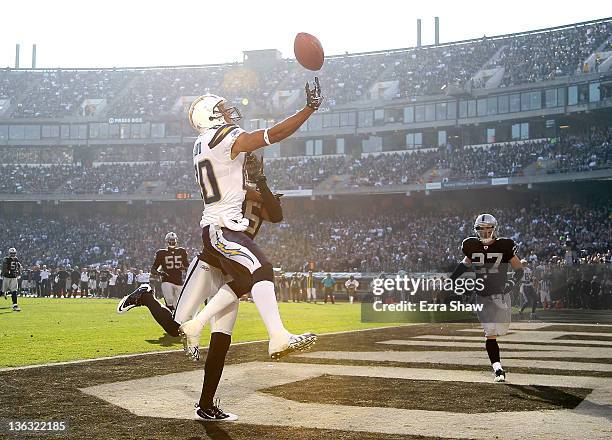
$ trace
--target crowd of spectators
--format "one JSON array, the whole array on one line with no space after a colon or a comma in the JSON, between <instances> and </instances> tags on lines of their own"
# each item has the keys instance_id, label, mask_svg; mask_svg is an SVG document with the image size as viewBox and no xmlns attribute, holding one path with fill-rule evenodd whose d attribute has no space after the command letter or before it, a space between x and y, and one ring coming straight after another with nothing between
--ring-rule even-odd
<instances>
[{"instance_id":1,"label":"crowd of spectators","mask_svg":"<svg viewBox=\"0 0 612 440\"><path fill-rule=\"evenodd\" d=\"M172 180L177 180L177 173L180 175L184 169L184 165L178 163L176 166L158 163L147 163L145 164L105 164L90 168L80 167L75 167L75 173L56 191L60 193L81 194L94 194L133 193L146 182Z\"/></svg>"},{"instance_id":2,"label":"crowd of spectators","mask_svg":"<svg viewBox=\"0 0 612 440\"><path fill-rule=\"evenodd\" d=\"M552 173L578 171L588 171L598 169L609 168L612 164L612 127L606 131L595 131L587 136L566 136L554 140L548 157L553 161L547 172Z\"/></svg>"},{"instance_id":3,"label":"crowd of spectators","mask_svg":"<svg viewBox=\"0 0 612 440\"><path fill-rule=\"evenodd\" d=\"M307 262L315 262L318 271L394 272L400 270L413 271L450 270L461 256L459 248L463 239L472 234L474 211L467 209L459 210L444 206L429 212L399 208L385 210L359 209L359 215L323 214L309 214L298 210L287 213L282 224L263 226L257 241L275 267L282 267L285 271L303 270ZM0 227L4 232L0 239L1 252L15 246L24 265L45 264L51 267L74 265L84 266L94 264L148 268L157 248L164 246L163 237L170 230L178 232L181 244L193 256L201 247L199 227L194 217L173 212L163 219L154 215L87 215L76 217L0 217ZM553 261L553 257L571 264L575 260L600 254L609 261L612 248L609 204L603 203L591 208L583 205L551 206L535 203L529 206L489 210L500 222L499 234L516 240L518 254L533 263Z\"/></svg>"},{"instance_id":4,"label":"crowd of spectators","mask_svg":"<svg viewBox=\"0 0 612 440\"><path fill-rule=\"evenodd\" d=\"M277 190L312 189L333 176L343 176L345 185L351 187L379 187L445 180L467 180L522 175L531 164L533 173L545 168L548 173L595 170L612 167L612 128L606 130L596 130L581 136L575 135L536 141L527 141L521 144L502 143L484 147L454 147L450 145L434 149L365 155L359 158L345 155L275 159L266 161L265 170L270 186ZM198 192L193 166L188 162L150 162L139 162L103 164L93 167L74 164L39 166L28 166L13 164L0 165L0 193L16 193L101 194L149 192L151 187L161 187L157 193Z\"/></svg>"},{"instance_id":5,"label":"crowd of spectators","mask_svg":"<svg viewBox=\"0 0 612 440\"><path fill-rule=\"evenodd\" d=\"M84 100L105 98L110 103L130 81L130 75L128 71L111 69L81 71L62 70L46 71L36 74L28 74L34 79L35 83L27 83L31 88L28 93L22 95L20 100L16 103L12 116L16 118L53 118L72 115L83 114L79 109Z\"/></svg>"},{"instance_id":6,"label":"crowd of spectators","mask_svg":"<svg viewBox=\"0 0 612 440\"><path fill-rule=\"evenodd\" d=\"M521 175L526 166L537 161L550 147L548 142L543 141L527 142L520 145L514 145L509 143L495 144L488 148L455 148L449 147L441 152L436 164L436 169L449 169L450 173L446 178L466 180L482 178Z\"/></svg>"},{"instance_id":7,"label":"crowd of spectators","mask_svg":"<svg viewBox=\"0 0 612 440\"><path fill-rule=\"evenodd\" d=\"M290 270L301 270L305 261L314 261L322 271L358 271L369 272L406 270L411 271L450 270L460 257L459 247L463 239L472 234L474 212L453 210L428 214L398 210L390 213L363 213L359 215L323 217L319 214L290 217L283 224L266 226L258 242L271 258L274 264ZM500 234L514 239L518 246L518 253L535 261L549 261L554 256L565 260L569 247L577 252L575 257L598 254L611 254L612 232L609 225L609 207L593 209L576 206L561 209L532 206L527 208L490 210L500 221L501 227Z\"/></svg>"},{"instance_id":8,"label":"crowd of spectators","mask_svg":"<svg viewBox=\"0 0 612 440\"><path fill-rule=\"evenodd\" d=\"M439 155L438 151L419 152L410 153L394 153L388 154L370 155L352 160L350 164L346 167L345 172L349 177L349 185L353 187L379 187L391 185L401 185L419 182L423 181L423 174L435 164L435 158Z\"/></svg>"},{"instance_id":9,"label":"crowd of spectators","mask_svg":"<svg viewBox=\"0 0 612 440\"><path fill-rule=\"evenodd\" d=\"M73 265L86 266L94 264L106 264L112 266L124 265L130 267L149 268L152 263L156 250L164 246L164 235L171 230L176 231L180 237L180 245L186 248L191 256L201 250L201 239L198 233L198 226L194 219L175 216L168 220L143 216L125 217L117 216L84 215L77 218L57 217L34 218L30 216L18 217L0 217L0 227L4 232L1 241L3 246L0 250L6 254L8 247L15 247L19 252L19 257L24 265L46 265L50 267Z\"/></svg>"},{"instance_id":10,"label":"crowd of spectators","mask_svg":"<svg viewBox=\"0 0 612 440\"><path fill-rule=\"evenodd\" d=\"M64 182L74 175L76 167L71 165L33 166L10 164L12 165L0 165L0 193L9 194L28 194L51 193L55 191Z\"/></svg>"},{"instance_id":11,"label":"crowd of spectators","mask_svg":"<svg viewBox=\"0 0 612 440\"><path fill-rule=\"evenodd\" d=\"M583 62L603 43L612 35L612 22L607 21L586 25L578 26L515 37L504 41L505 47L499 58L494 62L492 66L502 66L505 70L501 86L507 87L519 84L551 79L562 76L573 75L583 70Z\"/></svg>"},{"instance_id":12,"label":"crowd of spectators","mask_svg":"<svg viewBox=\"0 0 612 440\"><path fill-rule=\"evenodd\" d=\"M484 38L480 41L446 46L411 50L396 60L387 78L399 81L399 87L396 98L407 98L423 95L433 95L442 93L442 87L446 85L454 85L463 86L494 54L501 43Z\"/></svg>"},{"instance_id":13,"label":"crowd of spectators","mask_svg":"<svg viewBox=\"0 0 612 440\"><path fill-rule=\"evenodd\" d=\"M316 187L320 183L332 175L337 175L342 174L346 167L346 163L349 159L343 156L334 156L324 158L308 157L277 159L266 162L264 170L271 188L280 189L300 189Z\"/></svg>"},{"instance_id":14,"label":"crowd of spectators","mask_svg":"<svg viewBox=\"0 0 612 440\"><path fill-rule=\"evenodd\" d=\"M378 97L370 93L373 83L383 81L397 81L398 87L392 99L442 93L442 87L450 84L463 85L482 68L501 67L505 68L502 87L574 74L582 71L582 64L612 33L612 23L605 21L503 38L487 38L454 44L329 57L319 74L325 89L326 107ZM232 102L239 103L245 98L264 109L270 109L272 96L276 90L301 90L305 82L313 76L293 60L285 59L269 64L267 68L254 68L248 62L185 68L54 70L33 72L0 70L0 99L10 99L12 104L11 116L15 118L40 118L85 115L89 114L82 104L85 99L105 99L108 106L105 110L110 116L162 116L182 107L178 98L212 92L224 95Z\"/></svg>"}]
</instances>

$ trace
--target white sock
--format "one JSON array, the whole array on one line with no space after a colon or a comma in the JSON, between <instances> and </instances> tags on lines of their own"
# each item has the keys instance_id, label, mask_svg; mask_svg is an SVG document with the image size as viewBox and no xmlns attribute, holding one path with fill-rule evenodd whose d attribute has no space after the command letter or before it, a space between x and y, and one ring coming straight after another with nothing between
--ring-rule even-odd
<instances>
[{"instance_id":1,"label":"white sock","mask_svg":"<svg viewBox=\"0 0 612 440\"><path fill-rule=\"evenodd\" d=\"M497 370L503 369L501 364L500 362L496 362L492 364L492 367L494 371L499 371Z\"/></svg>"},{"instance_id":2,"label":"white sock","mask_svg":"<svg viewBox=\"0 0 612 440\"><path fill-rule=\"evenodd\" d=\"M283 324L279 313L278 306L275 294L274 285L271 281L264 280L254 284L251 290L252 298L267 329L270 339L277 335L288 335L289 333L285 328Z\"/></svg>"},{"instance_id":3,"label":"white sock","mask_svg":"<svg viewBox=\"0 0 612 440\"><path fill-rule=\"evenodd\" d=\"M207 324L210 318L223 310L237 300L236 296L226 283L220 289L208 302L206 306L193 318L200 323L202 328Z\"/></svg>"}]
</instances>

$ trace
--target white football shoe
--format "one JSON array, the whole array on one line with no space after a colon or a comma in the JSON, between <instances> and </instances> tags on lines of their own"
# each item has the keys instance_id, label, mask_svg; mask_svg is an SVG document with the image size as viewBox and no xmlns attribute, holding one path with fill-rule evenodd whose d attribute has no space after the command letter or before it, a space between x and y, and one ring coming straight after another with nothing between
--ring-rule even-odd
<instances>
[{"instance_id":1,"label":"white football shoe","mask_svg":"<svg viewBox=\"0 0 612 440\"><path fill-rule=\"evenodd\" d=\"M305 351L315 344L318 336L312 333L303 333L305 334L296 335L290 334L271 338L269 344L269 355L273 360L277 360L295 351Z\"/></svg>"},{"instance_id":2,"label":"white football shoe","mask_svg":"<svg viewBox=\"0 0 612 440\"><path fill-rule=\"evenodd\" d=\"M182 323L179 328L179 332L182 340L185 353L192 361L199 361L200 357L199 352L199 345L202 326L200 322L194 319Z\"/></svg>"}]
</instances>

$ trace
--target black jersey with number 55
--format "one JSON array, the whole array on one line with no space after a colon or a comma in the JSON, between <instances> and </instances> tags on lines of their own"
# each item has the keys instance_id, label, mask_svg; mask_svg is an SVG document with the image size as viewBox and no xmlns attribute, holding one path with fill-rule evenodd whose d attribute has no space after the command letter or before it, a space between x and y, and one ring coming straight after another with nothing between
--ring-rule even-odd
<instances>
[{"instance_id":1,"label":"black jersey with number 55","mask_svg":"<svg viewBox=\"0 0 612 440\"><path fill-rule=\"evenodd\" d=\"M162 276L162 282L169 282L176 285L182 285L182 271L186 269L189 263L187 253L185 249L181 247L160 249L156 252L154 262L151 268L151 274L156 274L161 266Z\"/></svg>"},{"instance_id":2,"label":"black jersey with number 55","mask_svg":"<svg viewBox=\"0 0 612 440\"><path fill-rule=\"evenodd\" d=\"M247 235L252 239L254 239L258 232L263 222L262 211L263 213L263 203L253 200L246 199L243 203L242 210L244 218L248 219L249 223L249 227L243 232Z\"/></svg>"},{"instance_id":3,"label":"black jersey with number 55","mask_svg":"<svg viewBox=\"0 0 612 440\"><path fill-rule=\"evenodd\" d=\"M2 276L6 278L16 278L19 276L21 268L21 263L17 257L8 256L3 259L2 265Z\"/></svg>"},{"instance_id":4,"label":"black jersey with number 55","mask_svg":"<svg viewBox=\"0 0 612 440\"><path fill-rule=\"evenodd\" d=\"M487 296L503 293L507 279L508 267L510 261L515 254L515 244L512 239L504 238L498 238L489 244L485 244L475 237L467 237L462 244L462 251L465 256L469 258L477 278L483 279L484 289L476 293L480 295Z\"/></svg>"}]
</instances>

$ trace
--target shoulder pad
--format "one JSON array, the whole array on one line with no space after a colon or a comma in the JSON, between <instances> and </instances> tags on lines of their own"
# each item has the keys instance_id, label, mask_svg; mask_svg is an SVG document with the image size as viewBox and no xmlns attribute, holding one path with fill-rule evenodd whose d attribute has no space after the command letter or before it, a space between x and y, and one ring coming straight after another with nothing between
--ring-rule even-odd
<instances>
[{"instance_id":1,"label":"shoulder pad","mask_svg":"<svg viewBox=\"0 0 612 440\"><path fill-rule=\"evenodd\" d=\"M473 246L481 242L480 241L478 238L474 237L468 237L464 239L462 243L462 249L465 249L466 247Z\"/></svg>"},{"instance_id":2,"label":"shoulder pad","mask_svg":"<svg viewBox=\"0 0 612 440\"><path fill-rule=\"evenodd\" d=\"M513 239L502 237L503 238L498 238L496 241L502 246L514 254L516 250L516 245Z\"/></svg>"},{"instance_id":3,"label":"shoulder pad","mask_svg":"<svg viewBox=\"0 0 612 440\"><path fill-rule=\"evenodd\" d=\"M213 148L217 145L231 132L236 128L238 128L238 126L234 124L225 124L218 128L208 144L209 148Z\"/></svg>"},{"instance_id":4,"label":"shoulder pad","mask_svg":"<svg viewBox=\"0 0 612 440\"><path fill-rule=\"evenodd\" d=\"M508 238L504 237L501 237L496 239L500 244L509 245L514 248L515 244L513 240L513 239Z\"/></svg>"}]
</instances>

